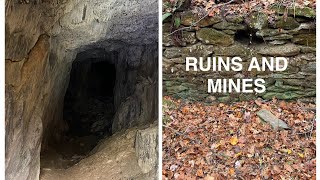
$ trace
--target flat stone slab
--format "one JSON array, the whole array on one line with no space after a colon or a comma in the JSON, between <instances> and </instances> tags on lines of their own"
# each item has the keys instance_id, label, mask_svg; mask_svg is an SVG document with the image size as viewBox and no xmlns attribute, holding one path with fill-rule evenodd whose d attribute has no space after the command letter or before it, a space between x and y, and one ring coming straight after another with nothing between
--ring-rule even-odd
<instances>
[{"instance_id":1,"label":"flat stone slab","mask_svg":"<svg viewBox=\"0 0 320 180\"><path fill-rule=\"evenodd\" d=\"M283 121L279 119L275 116L269 111L265 109L261 109L261 110L257 112L258 117L262 119L264 121L270 124L271 124L271 126L275 129L290 129L287 124Z\"/></svg>"}]
</instances>

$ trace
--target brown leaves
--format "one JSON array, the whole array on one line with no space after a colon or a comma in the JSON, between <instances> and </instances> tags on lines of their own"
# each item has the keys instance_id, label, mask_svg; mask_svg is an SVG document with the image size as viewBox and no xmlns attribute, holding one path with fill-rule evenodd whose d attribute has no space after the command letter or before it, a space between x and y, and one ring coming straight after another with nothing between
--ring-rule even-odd
<instances>
[{"instance_id":1,"label":"brown leaves","mask_svg":"<svg viewBox=\"0 0 320 180\"><path fill-rule=\"evenodd\" d=\"M176 100L169 97L165 97L163 111L165 117L169 117L163 132L163 179L204 179L208 180L219 179L261 179L265 178L284 179L312 179L315 175L315 125L314 120L315 114L308 108L314 108L314 104L305 104L298 102L287 102L274 99L271 101L262 101L260 98L255 101L242 102L234 103L230 105L221 103L209 105L204 105L200 103L185 103L181 100ZM257 117L256 112L263 108L269 110L292 127L292 130L286 130L276 131L272 129L270 125L262 121Z\"/></svg>"}]
</instances>

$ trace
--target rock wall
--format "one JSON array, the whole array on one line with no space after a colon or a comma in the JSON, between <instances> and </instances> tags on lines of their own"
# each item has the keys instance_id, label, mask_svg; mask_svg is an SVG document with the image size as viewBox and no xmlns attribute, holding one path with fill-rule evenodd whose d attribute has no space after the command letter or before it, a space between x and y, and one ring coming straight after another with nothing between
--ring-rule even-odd
<instances>
[{"instance_id":1,"label":"rock wall","mask_svg":"<svg viewBox=\"0 0 320 180\"><path fill-rule=\"evenodd\" d=\"M37 1L20 1L15 0L6 2L6 94L6 179L11 180L23 179L34 180L39 178L40 164L40 150L45 147L49 139L59 139L59 134L64 131L66 127L62 117L63 100L68 84L72 64L78 53L92 49L102 48L108 51L119 51L125 47L133 47L137 46L150 47L156 45L158 33L157 29L158 15L157 1L134 1L96 0L92 1L84 0L58 1ZM118 99L118 104L122 103L127 96ZM146 72L145 80L150 76ZM135 63L126 60L127 64ZM142 61L149 66L149 62ZM138 63L139 67L144 63ZM156 78L153 74L150 78ZM137 62L143 60L137 59Z\"/></svg>"},{"instance_id":2,"label":"rock wall","mask_svg":"<svg viewBox=\"0 0 320 180\"><path fill-rule=\"evenodd\" d=\"M194 27L185 29L179 39L170 34L172 26L168 21L163 24L163 80L164 94L180 98L193 100L210 102L215 101L230 102L240 100L254 99L258 96L264 99L270 99L273 97L286 100L300 100L310 102L315 102L316 90L316 57L315 10L308 8L297 8L295 12L289 7L287 15L284 15L284 8L276 8L277 16L271 22L268 16L262 13L254 12L247 16L236 15L218 16L208 17L202 20ZM283 56L288 59L288 69L282 72L260 71L246 71L236 72L232 71L212 72L213 71L203 72L199 71L186 72L185 63L185 57L207 57L211 56L230 57L240 56L243 60L243 67L248 67L249 60L253 57L274 57ZM266 80L267 91L262 94L245 94L241 93L221 94L216 93L212 94L207 93L207 79L213 79L224 78L228 79L237 78L262 78ZM193 23L198 21L199 17L190 11L178 12L175 17L180 17L182 25L178 28L189 27Z\"/></svg>"},{"instance_id":3,"label":"rock wall","mask_svg":"<svg viewBox=\"0 0 320 180\"><path fill-rule=\"evenodd\" d=\"M158 67L157 69L158 56L157 45L141 46L130 47L121 51L118 58L120 63L116 64L117 73L116 75L117 79L116 80L114 100L115 108L117 110L113 120L112 132L114 132L131 127L148 123L150 123L157 118L158 102L158 98L156 98L158 94Z\"/></svg>"}]
</instances>

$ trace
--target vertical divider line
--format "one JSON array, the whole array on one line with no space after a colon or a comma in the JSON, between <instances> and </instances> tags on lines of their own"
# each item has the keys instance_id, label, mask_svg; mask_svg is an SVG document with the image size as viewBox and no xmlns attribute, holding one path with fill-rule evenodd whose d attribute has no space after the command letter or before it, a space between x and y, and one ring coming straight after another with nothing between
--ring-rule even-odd
<instances>
[{"instance_id":1,"label":"vertical divider line","mask_svg":"<svg viewBox=\"0 0 320 180\"><path fill-rule=\"evenodd\" d=\"M1 158L0 167L0 179L5 179L5 4L5 0L1 0L1 6L0 4L1 10L0 9L1 15L0 14L1 19L0 21L2 24L0 28L1 40L1 48L0 52L1 58L1 62L0 69L1 67L0 73L1 71L0 80L1 85L0 92L0 113L1 117L0 134L1 132L0 138L1 136L0 145L1 148L0 153L0 160Z\"/></svg>"},{"instance_id":2,"label":"vertical divider line","mask_svg":"<svg viewBox=\"0 0 320 180\"><path fill-rule=\"evenodd\" d=\"M158 125L159 132L158 135L158 146L159 153L158 158L158 179L161 180L162 178L162 0L158 0L158 15L159 13L158 22L158 34L159 32L158 39L158 79L158 103L158 120L159 118Z\"/></svg>"},{"instance_id":3,"label":"vertical divider line","mask_svg":"<svg viewBox=\"0 0 320 180\"><path fill-rule=\"evenodd\" d=\"M320 107L319 109L320 101L319 97L320 91L319 83L320 79L320 74L319 76L320 71L319 69L320 67L319 62L316 62L316 121L320 119L319 112L320 114ZM320 153L319 149L320 137L319 127L316 126L316 178L317 180L320 179L320 158ZM320 7L319 3L316 3L316 58L317 60L320 56L319 49L319 45L320 37L319 39L320 33L319 24L320 22L319 17L318 17L320 13L319 9Z\"/></svg>"}]
</instances>

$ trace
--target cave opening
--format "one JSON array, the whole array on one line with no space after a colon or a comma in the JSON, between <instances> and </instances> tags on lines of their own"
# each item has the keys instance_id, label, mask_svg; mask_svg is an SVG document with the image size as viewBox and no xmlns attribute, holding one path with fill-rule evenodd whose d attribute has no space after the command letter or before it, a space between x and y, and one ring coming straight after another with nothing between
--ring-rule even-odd
<instances>
[{"instance_id":1,"label":"cave opening","mask_svg":"<svg viewBox=\"0 0 320 180\"><path fill-rule=\"evenodd\" d=\"M63 118L67 122L68 126L67 134L70 136L87 136L93 134L97 136L111 135L112 119L115 111L113 103L113 94L115 82L115 66L108 62L99 60L96 62L90 59L87 61L74 62L70 76L70 81L64 100Z\"/></svg>"},{"instance_id":2,"label":"cave opening","mask_svg":"<svg viewBox=\"0 0 320 180\"><path fill-rule=\"evenodd\" d=\"M112 128L113 118L116 111L114 104L114 95L116 79L116 68L113 59L114 55L110 57L105 54L97 54L90 58L90 52L84 52L77 55L75 60L72 63L69 82L64 98L62 115L65 126L58 140L55 139L48 143L48 147L41 155L41 164L42 168L51 167L58 169L65 169L71 167L82 159L88 156L101 139L112 135Z\"/></svg>"},{"instance_id":3,"label":"cave opening","mask_svg":"<svg viewBox=\"0 0 320 180\"><path fill-rule=\"evenodd\" d=\"M264 43L264 40L261 38L257 37L255 32L251 30L240 30L235 33L235 41L239 42L243 44L249 45L253 45L257 44Z\"/></svg>"}]
</instances>

